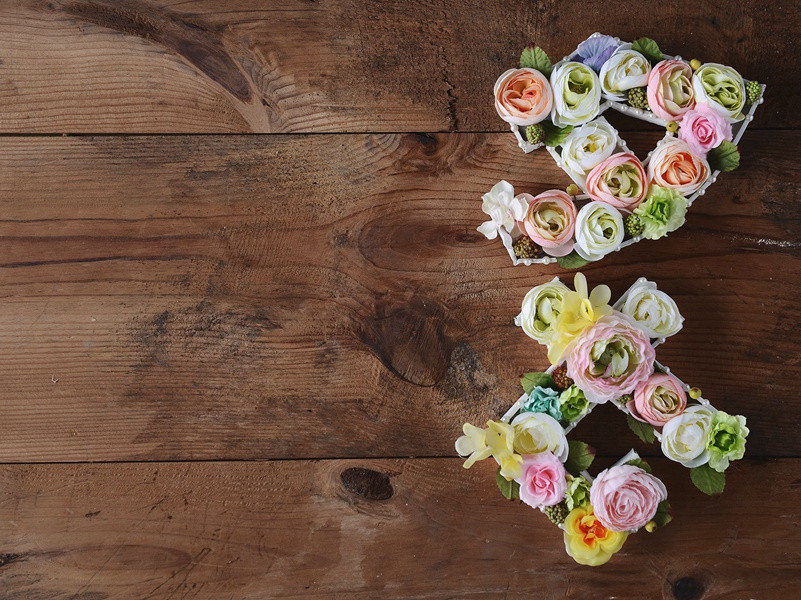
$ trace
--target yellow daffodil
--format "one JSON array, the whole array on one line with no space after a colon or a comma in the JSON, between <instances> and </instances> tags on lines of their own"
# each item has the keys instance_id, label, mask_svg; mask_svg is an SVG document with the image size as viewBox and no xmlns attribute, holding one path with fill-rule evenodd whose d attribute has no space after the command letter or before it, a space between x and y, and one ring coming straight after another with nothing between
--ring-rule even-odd
<instances>
[{"instance_id":1,"label":"yellow daffodil","mask_svg":"<svg viewBox=\"0 0 801 600\"><path fill-rule=\"evenodd\" d=\"M564 523L564 540L567 553L579 564L591 566L598 566L606 563L612 555L620 550L628 536L628 533L611 531L602 525L595 516L592 506L576 507L569 513Z\"/></svg>"},{"instance_id":2,"label":"yellow daffodil","mask_svg":"<svg viewBox=\"0 0 801 600\"><path fill-rule=\"evenodd\" d=\"M561 310L554 325L554 334L548 349L548 357L551 363L555 365L560 362L567 346L583 331L602 317L611 314L612 310L608 303L611 297L611 289L605 285L596 286L589 294L586 278L582 273L576 273L574 280L575 291L564 292Z\"/></svg>"},{"instance_id":3,"label":"yellow daffodil","mask_svg":"<svg viewBox=\"0 0 801 600\"><path fill-rule=\"evenodd\" d=\"M457 439L455 447L460 456L467 457L464 463L464 468L469 468L476 462L492 456L501 467L500 474L509 480L522 476L522 457L514 452L514 429L509 423L491 421L489 420L486 429L481 429L468 423L464 424L463 429L464 435Z\"/></svg>"}]
</instances>

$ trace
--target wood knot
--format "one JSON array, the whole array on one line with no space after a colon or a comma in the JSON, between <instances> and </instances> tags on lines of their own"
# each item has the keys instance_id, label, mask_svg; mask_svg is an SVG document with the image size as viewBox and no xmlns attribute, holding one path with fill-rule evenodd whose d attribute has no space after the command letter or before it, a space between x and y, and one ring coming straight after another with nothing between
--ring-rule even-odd
<instances>
[{"instance_id":1,"label":"wood knot","mask_svg":"<svg viewBox=\"0 0 801 600\"><path fill-rule=\"evenodd\" d=\"M674 582L672 586L672 594L676 600L697 600L701 598L705 591L705 586L699 579L692 577L682 577Z\"/></svg>"},{"instance_id":2,"label":"wood knot","mask_svg":"<svg viewBox=\"0 0 801 600\"><path fill-rule=\"evenodd\" d=\"M3 567L20 559L22 555L18 554L10 553L2 553L0 556L0 567Z\"/></svg>"},{"instance_id":3,"label":"wood knot","mask_svg":"<svg viewBox=\"0 0 801 600\"><path fill-rule=\"evenodd\" d=\"M342 471L340 475L341 480L346 490L362 498L369 500L388 500L394 494L394 490L391 484L389 476L383 473L370 469L359 467L352 467Z\"/></svg>"}]
</instances>

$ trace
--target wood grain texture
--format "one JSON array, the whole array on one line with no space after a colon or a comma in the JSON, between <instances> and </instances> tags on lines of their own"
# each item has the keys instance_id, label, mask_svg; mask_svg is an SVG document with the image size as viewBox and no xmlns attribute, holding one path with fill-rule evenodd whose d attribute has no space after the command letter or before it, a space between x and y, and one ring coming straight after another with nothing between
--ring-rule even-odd
<instances>
[{"instance_id":1,"label":"wood grain texture","mask_svg":"<svg viewBox=\"0 0 801 600\"><path fill-rule=\"evenodd\" d=\"M708 498L693 489L682 466L657 459L652 465L668 485L675 518L665 529L630 536L621 552L602 568L579 567L565 554L561 533L541 514L522 504L506 501L498 493L490 466L482 463L465 472L457 459L156 464L17 465L0 467L0 583L5 600L70 600L202 598L245 600L273 598L411 598L666 599L767 600L793 597L801 582L801 557L795 535L800 460L742 461L730 469L725 497ZM758 501L754 497L754 481L761 481Z\"/></svg>"},{"instance_id":2,"label":"wood grain texture","mask_svg":"<svg viewBox=\"0 0 801 600\"><path fill-rule=\"evenodd\" d=\"M656 3L644 11L641 0L616 1L614 10L599 2L568 3L545 0L383 2L379 0L228 0L223 8L217 0L7 0L0 5L0 99L0 132L265 132L502 131L506 128L491 106L491 87L499 74L514 65L522 47L533 40L558 60L592 32L600 31L632 40L643 35L654 36L666 52L729 64L768 85L769 102L760 109L755 127L798 127L801 123L795 100L801 69L795 59L794 37L786 35L786 26L799 19L799 4L786 0L767 4L754 0L727 4L724 11L718 2Z\"/></svg>"},{"instance_id":3,"label":"wood grain texture","mask_svg":"<svg viewBox=\"0 0 801 600\"><path fill-rule=\"evenodd\" d=\"M448 456L463 421L481 422L500 413L519 396L518 375L547 365L542 349L511 324L526 290L561 271L548 267L512 267L502 245L479 236L480 196L502 177L531 192L569 183L546 153L521 154L508 134L381 135L13 138L0 139L0 384L5 428L0 443L1 461ZM801 440L792 406L800 379L798 282L801 275L799 201L795 159L801 149L801 132L752 132L745 138L741 169L723 176L693 208L684 227L666 239L636 245L585 269L592 283L609 282L617 295L644 273L675 298L686 318L686 328L658 350L659 358L721 408L749 417L751 456L798 456ZM621 414L606 406L572 434L615 456L633 442ZM651 146L659 134L629 135L634 148Z\"/></svg>"}]
</instances>

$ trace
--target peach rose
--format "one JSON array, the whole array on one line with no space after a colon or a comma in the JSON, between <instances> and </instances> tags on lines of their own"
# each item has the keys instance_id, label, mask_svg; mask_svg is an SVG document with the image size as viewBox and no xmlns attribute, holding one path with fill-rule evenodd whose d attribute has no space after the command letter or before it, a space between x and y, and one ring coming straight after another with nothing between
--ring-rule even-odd
<instances>
[{"instance_id":1,"label":"peach rose","mask_svg":"<svg viewBox=\"0 0 801 600\"><path fill-rule=\"evenodd\" d=\"M577 210L572 198L562 190L548 190L534 197L529 194L520 194L521 198L528 202L528 209L523 224L523 228L529 237L551 256L564 256L570 253L574 248L573 236L576 220Z\"/></svg>"},{"instance_id":2,"label":"peach rose","mask_svg":"<svg viewBox=\"0 0 801 600\"><path fill-rule=\"evenodd\" d=\"M690 195L699 189L710 176L710 166L706 159L693 153L685 141L673 137L669 137L660 142L652 153L648 166L648 176L653 184L669 189L673 189L686 196Z\"/></svg>"},{"instance_id":3,"label":"peach rose","mask_svg":"<svg viewBox=\"0 0 801 600\"><path fill-rule=\"evenodd\" d=\"M497 80L494 87L495 107L500 117L506 122L520 126L525 126L539 123L549 116L553 103L553 95L549 81L543 74L532 68L508 69Z\"/></svg>"},{"instance_id":4,"label":"peach rose","mask_svg":"<svg viewBox=\"0 0 801 600\"><path fill-rule=\"evenodd\" d=\"M662 60L656 64L649 74L647 88L647 98L649 106L656 116L669 121L671 120L680 121L685 113L695 107L695 94L692 83L692 69L688 64L680 60Z\"/></svg>"},{"instance_id":5,"label":"peach rose","mask_svg":"<svg viewBox=\"0 0 801 600\"><path fill-rule=\"evenodd\" d=\"M648 380L638 385L635 390L633 399L627 403L627 407L632 416L638 420L660 428L674 417L685 411L687 399L685 391L678 379L671 375L657 373L650 376Z\"/></svg>"},{"instance_id":6,"label":"peach rose","mask_svg":"<svg viewBox=\"0 0 801 600\"><path fill-rule=\"evenodd\" d=\"M597 165L589 172L586 182L586 192L594 200L605 203L620 209L631 211L640 204L646 195L648 187L648 181L645 170L642 164L634 154L627 152L622 152L613 155Z\"/></svg>"}]
</instances>

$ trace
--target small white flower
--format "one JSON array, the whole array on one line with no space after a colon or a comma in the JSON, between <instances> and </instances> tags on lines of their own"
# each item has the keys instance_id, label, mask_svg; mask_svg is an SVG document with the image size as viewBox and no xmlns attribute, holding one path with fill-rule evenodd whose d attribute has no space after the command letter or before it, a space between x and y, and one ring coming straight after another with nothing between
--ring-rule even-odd
<instances>
[{"instance_id":1,"label":"small white flower","mask_svg":"<svg viewBox=\"0 0 801 600\"><path fill-rule=\"evenodd\" d=\"M552 452L562 463L567 459L569 448L564 430L554 418L547 414L526 412L518 415L511 422L515 432L515 451L522 455L534 454L547 451Z\"/></svg>"},{"instance_id":2,"label":"small white flower","mask_svg":"<svg viewBox=\"0 0 801 600\"><path fill-rule=\"evenodd\" d=\"M668 337L675 334L681 329L684 320L674 300L664 292L657 289L657 284L640 277L635 283L617 303L616 308L636 321L640 327L652 338L663 337Z\"/></svg>"},{"instance_id":3,"label":"small white flower","mask_svg":"<svg viewBox=\"0 0 801 600\"><path fill-rule=\"evenodd\" d=\"M600 77L601 86L606 97L618 101L625 101L625 92L629 89L646 86L650 69L650 64L646 58L638 52L631 49L632 44L622 44L604 64L600 72Z\"/></svg>"},{"instance_id":4,"label":"small white flower","mask_svg":"<svg viewBox=\"0 0 801 600\"><path fill-rule=\"evenodd\" d=\"M515 324L521 327L527 335L545 346L549 343L553 334L553 326L561 310L563 296L570 290L555 276L551 281L532 288L525 296L522 303L521 313L515 319Z\"/></svg>"},{"instance_id":5,"label":"small white flower","mask_svg":"<svg viewBox=\"0 0 801 600\"><path fill-rule=\"evenodd\" d=\"M585 180L588 172L595 166L611 156L615 151L618 141L617 131L602 117L579 127L575 129L567 136L562 144L561 155L564 169L570 174L581 180Z\"/></svg>"},{"instance_id":6,"label":"small white flower","mask_svg":"<svg viewBox=\"0 0 801 600\"><path fill-rule=\"evenodd\" d=\"M569 61L560 64L554 69L551 75L551 84L554 96L552 115L552 121L556 126L561 127L568 125L581 125L593 119L599 114L601 94L600 82L596 73L590 67L578 62Z\"/></svg>"},{"instance_id":7,"label":"small white flower","mask_svg":"<svg viewBox=\"0 0 801 600\"><path fill-rule=\"evenodd\" d=\"M575 232L576 240L574 250L584 259L590 261L598 260L618 248L623 240L624 236L624 227L622 215L616 208L608 204L597 201L593 201L586 204L578 213Z\"/></svg>"},{"instance_id":8,"label":"small white flower","mask_svg":"<svg viewBox=\"0 0 801 600\"><path fill-rule=\"evenodd\" d=\"M493 186L491 190L482 196L482 211L489 216L490 220L483 223L476 229L491 241L497 237L499 228L503 227L507 232L511 233L516 221L522 221L525 217L527 209L527 203L521 198L515 197L513 185L503 180Z\"/></svg>"},{"instance_id":9,"label":"small white flower","mask_svg":"<svg viewBox=\"0 0 801 600\"><path fill-rule=\"evenodd\" d=\"M716 410L709 406L701 405L695 405L688 408L681 414L669 420L663 428L661 445L663 454L670 459L680 463L687 468L697 467L709 461L709 454L707 447L708 436L711 420Z\"/></svg>"}]
</instances>

